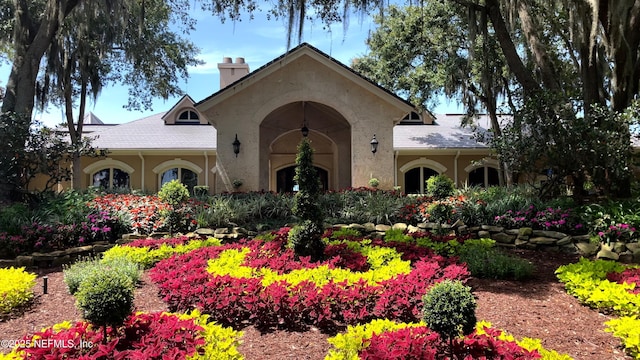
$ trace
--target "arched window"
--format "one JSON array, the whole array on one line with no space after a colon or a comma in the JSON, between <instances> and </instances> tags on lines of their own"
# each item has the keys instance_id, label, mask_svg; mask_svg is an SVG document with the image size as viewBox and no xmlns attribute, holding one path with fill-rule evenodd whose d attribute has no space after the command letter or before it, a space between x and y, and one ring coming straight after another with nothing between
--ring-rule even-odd
<instances>
[{"instance_id":1,"label":"arched window","mask_svg":"<svg viewBox=\"0 0 640 360\"><path fill-rule=\"evenodd\" d=\"M176 124L199 124L199 118L198 114L194 111L190 110L186 110L182 112L181 112L178 117L176 121Z\"/></svg>"},{"instance_id":2,"label":"arched window","mask_svg":"<svg viewBox=\"0 0 640 360\"><path fill-rule=\"evenodd\" d=\"M106 158L90 165L82 170L91 177L89 182L91 186L100 187L107 189L122 188L131 188L130 175L136 170L127 164L121 161L110 158Z\"/></svg>"},{"instance_id":3,"label":"arched window","mask_svg":"<svg viewBox=\"0 0 640 360\"><path fill-rule=\"evenodd\" d=\"M487 187L500 185L500 178L498 168L498 162L493 159L484 159L480 165L471 165L464 169L468 172L468 185L473 186Z\"/></svg>"},{"instance_id":4,"label":"arched window","mask_svg":"<svg viewBox=\"0 0 640 360\"><path fill-rule=\"evenodd\" d=\"M447 169L445 166L436 161L422 157L404 164L399 170L404 174L404 192L408 194L415 193L421 194L425 193L426 181L431 177L440 174L445 173Z\"/></svg>"},{"instance_id":5,"label":"arched window","mask_svg":"<svg viewBox=\"0 0 640 360\"><path fill-rule=\"evenodd\" d=\"M193 194L193 189L198 183L198 176L203 170L195 164L191 162L178 158L176 159L167 161L162 163L154 168L153 172L159 175L159 189L166 183L172 180L177 180L186 185L190 192Z\"/></svg>"},{"instance_id":6,"label":"arched window","mask_svg":"<svg viewBox=\"0 0 640 360\"><path fill-rule=\"evenodd\" d=\"M405 193L410 194L421 194L425 193L426 182L430 177L435 176L439 174L436 170L426 167L417 167L405 172L404 177Z\"/></svg>"},{"instance_id":7,"label":"arched window","mask_svg":"<svg viewBox=\"0 0 640 360\"><path fill-rule=\"evenodd\" d=\"M194 172L188 169L184 168L172 168L163 172L160 176L160 186L161 188L164 184L177 179L189 189L190 193L193 193L193 189L198 183L198 175Z\"/></svg>"},{"instance_id":8,"label":"arched window","mask_svg":"<svg viewBox=\"0 0 640 360\"><path fill-rule=\"evenodd\" d=\"M92 174L92 186L99 187L107 189L122 188L130 188L130 176L127 172L117 168L106 168L98 171Z\"/></svg>"}]
</instances>

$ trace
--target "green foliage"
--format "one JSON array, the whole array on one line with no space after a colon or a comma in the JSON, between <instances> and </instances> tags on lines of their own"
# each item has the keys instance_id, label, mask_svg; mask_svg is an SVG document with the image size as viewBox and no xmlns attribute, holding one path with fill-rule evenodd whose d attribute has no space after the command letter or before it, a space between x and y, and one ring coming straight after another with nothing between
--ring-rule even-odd
<instances>
[{"instance_id":1,"label":"green foliage","mask_svg":"<svg viewBox=\"0 0 640 360\"><path fill-rule=\"evenodd\" d=\"M292 212L295 216L302 220L310 220L321 224L323 219L322 212L319 206L318 201L320 194L320 183L313 162L313 151L310 142L307 138L303 138L297 147L296 166L294 180L299 185L299 190L295 196L295 201Z\"/></svg>"},{"instance_id":2,"label":"green foliage","mask_svg":"<svg viewBox=\"0 0 640 360\"><path fill-rule=\"evenodd\" d=\"M413 242L414 238L406 234L403 230L396 228L392 228L385 231L385 233L384 238L385 242L403 242L401 243Z\"/></svg>"},{"instance_id":3,"label":"green foliage","mask_svg":"<svg viewBox=\"0 0 640 360\"><path fill-rule=\"evenodd\" d=\"M437 199L443 199L453 195L455 189L455 185L452 179L442 174L430 177L426 182L426 188L427 194Z\"/></svg>"},{"instance_id":4,"label":"green foliage","mask_svg":"<svg viewBox=\"0 0 640 360\"><path fill-rule=\"evenodd\" d=\"M629 158L630 154L629 123L625 118L608 110L596 107L584 116L579 116L572 107L567 107L565 97L550 93L542 93L528 98L514 115L514 121L504 125L501 136L493 136L486 139L502 161L514 172L539 174L550 173L549 181L542 184L539 189L541 196L558 194L560 187L565 185L563 180L568 176L572 178L575 185L574 195L581 195L585 183L589 180L598 188L603 189L607 192L616 191L616 186L629 178Z\"/></svg>"},{"instance_id":5,"label":"green foliage","mask_svg":"<svg viewBox=\"0 0 640 360\"><path fill-rule=\"evenodd\" d=\"M355 360L359 359L358 355L362 350L368 346L369 340L374 334L381 334L388 331L396 330L408 327L418 327L422 324L415 324L397 323L393 321L385 319L377 319L363 325L348 326L346 332L338 334L327 341L335 348L330 350L325 360Z\"/></svg>"},{"instance_id":6,"label":"green foliage","mask_svg":"<svg viewBox=\"0 0 640 360\"><path fill-rule=\"evenodd\" d=\"M87 258L81 259L70 265L64 265L63 268L64 281L67 286L69 293L73 295L77 292L82 282L95 272L113 271L121 273L130 279L134 285L138 283L141 275L141 267L136 263L132 261L127 257L123 256L116 257L111 255L108 259L102 261L98 258Z\"/></svg>"},{"instance_id":7,"label":"green foliage","mask_svg":"<svg viewBox=\"0 0 640 360\"><path fill-rule=\"evenodd\" d=\"M304 220L301 224L294 226L290 231L288 237L288 246L293 249L297 256L310 256L313 261L317 261L323 258L325 245L321 238L324 229L315 221L309 220Z\"/></svg>"},{"instance_id":8,"label":"green foliage","mask_svg":"<svg viewBox=\"0 0 640 360\"><path fill-rule=\"evenodd\" d=\"M8 314L14 309L28 303L33 297L33 288L35 284L36 275L25 271L24 268L11 268L0 268L0 316Z\"/></svg>"},{"instance_id":9,"label":"green foliage","mask_svg":"<svg viewBox=\"0 0 640 360\"><path fill-rule=\"evenodd\" d=\"M185 202L189 199L189 192L187 186L182 184L179 180L175 179L164 184L158 194L160 200L169 204L173 206L177 206Z\"/></svg>"},{"instance_id":10,"label":"green foliage","mask_svg":"<svg viewBox=\"0 0 640 360\"><path fill-rule=\"evenodd\" d=\"M98 326L120 326L133 310L134 289L134 285L130 278L122 272L111 269L104 271L96 271L89 274L81 283L75 295L77 300L77 306L82 312L84 319Z\"/></svg>"},{"instance_id":11,"label":"green foliage","mask_svg":"<svg viewBox=\"0 0 640 360\"><path fill-rule=\"evenodd\" d=\"M237 349L240 344L239 338L244 334L229 327L223 327L210 320L209 315L201 314L197 309L186 314L180 315L180 320L188 319L192 319L195 324L203 328L201 335L204 340L204 345L192 356L188 356L186 360L205 359L238 360L244 359Z\"/></svg>"},{"instance_id":12,"label":"green foliage","mask_svg":"<svg viewBox=\"0 0 640 360\"><path fill-rule=\"evenodd\" d=\"M444 280L443 282L434 285L423 298L423 319L429 329L435 331L441 335L443 339L452 339L461 335L467 335L474 331L477 320L475 314L476 306L476 302L470 287L465 286L459 281Z\"/></svg>"},{"instance_id":13,"label":"green foliage","mask_svg":"<svg viewBox=\"0 0 640 360\"><path fill-rule=\"evenodd\" d=\"M379 181L377 178L372 178L370 179L369 179L368 183L370 187L376 188L378 187L380 182Z\"/></svg>"},{"instance_id":14,"label":"green foliage","mask_svg":"<svg viewBox=\"0 0 640 360\"><path fill-rule=\"evenodd\" d=\"M5 232L11 235L16 235L20 233L21 227L29 223L31 212L28 207L24 204L20 203L16 203L0 208L0 232Z\"/></svg>"},{"instance_id":15,"label":"green foliage","mask_svg":"<svg viewBox=\"0 0 640 360\"><path fill-rule=\"evenodd\" d=\"M196 185L198 186L194 186L193 190L194 194L192 195L198 199L205 200L208 198L209 194L209 186L203 185Z\"/></svg>"},{"instance_id":16,"label":"green foliage","mask_svg":"<svg viewBox=\"0 0 640 360\"><path fill-rule=\"evenodd\" d=\"M358 223L363 224L369 222L376 224L391 224L400 221L405 221L401 217L401 213L404 207L415 202L414 198L406 196L401 196L399 192L391 191L348 189L340 192L328 192L322 195L319 200L321 208L323 209L330 223Z\"/></svg>"},{"instance_id":17,"label":"green foliage","mask_svg":"<svg viewBox=\"0 0 640 360\"><path fill-rule=\"evenodd\" d=\"M556 270L556 274L559 280L565 284L565 288L568 293L576 297L582 303L593 308L607 311L611 311L622 316L640 316L640 295L631 294L627 291L635 287L635 284L619 284L607 280L607 274L613 272L624 272L625 266L616 262L604 260L599 260L591 261L582 257L578 263L570 264L561 266Z\"/></svg>"},{"instance_id":18,"label":"green foliage","mask_svg":"<svg viewBox=\"0 0 640 360\"><path fill-rule=\"evenodd\" d=\"M91 139L85 137L73 144L69 143L67 136L62 133L43 126L37 122L32 123L13 113L2 113L0 117L0 161L3 165L0 171L0 192L3 188L13 192L14 198L19 199L24 196L29 189L29 185L34 178L39 175L47 176L42 192L51 191L56 184L70 180L72 173L70 167L59 165L68 159L70 154L75 153L89 157L104 156L104 151L99 151L91 146Z\"/></svg>"},{"instance_id":19,"label":"green foliage","mask_svg":"<svg viewBox=\"0 0 640 360\"><path fill-rule=\"evenodd\" d=\"M139 265L142 269L146 269L150 268L159 261L170 257L176 254L184 254L199 248L209 246L217 246L221 245L221 240L213 238L209 238L205 240L191 240L186 244L173 247L167 244L163 244L159 247L155 249L151 249L147 247L115 246L103 253L102 262L109 264L120 261L124 258L131 262Z\"/></svg>"},{"instance_id":20,"label":"green foliage","mask_svg":"<svg viewBox=\"0 0 640 360\"><path fill-rule=\"evenodd\" d=\"M610 320L604 324L607 325L606 332L610 332L617 338L621 339L628 354L636 360L640 359L640 319L636 316L628 317L627 315L619 318Z\"/></svg>"},{"instance_id":21,"label":"green foliage","mask_svg":"<svg viewBox=\"0 0 640 360\"><path fill-rule=\"evenodd\" d=\"M534 272L534 267L529 261L506 254L493 246L493 240L487 239L479 240L468 240L463 243L458 250L460 261L466 263L468 269L473 276L481 278L522 280L530 278Z\"/></svg>"}]
</instances>

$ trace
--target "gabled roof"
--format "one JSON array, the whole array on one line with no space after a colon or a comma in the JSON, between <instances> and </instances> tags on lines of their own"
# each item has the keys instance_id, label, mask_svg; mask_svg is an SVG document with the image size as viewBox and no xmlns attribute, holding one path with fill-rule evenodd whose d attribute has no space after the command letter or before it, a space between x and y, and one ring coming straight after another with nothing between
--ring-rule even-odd
<instances>
[{"instance_id":1,"label":"gabled roof","mask_svg":"<svg viewBox=\"0 0 640 360\"><path fill-rule=\"evenodd\" d=\"M96 148L104 148L112 150L216 150L216 128L210 125L181 125L171 126L165 125L163 118L164 113L159 113L137 120L104 129L92 143Z\"/></svg>"},{"instance_id":2,"label":"gabled roof","mask_svg":"<svg viewBox=\"0 0 640 360\"><path fill-rule=\"evenodd\" d=\"M285 53L229 85L198 102L195 105L200 111L204 111L237 91L240 86L244 84L255 83L272 72L281 68L277 65L282 65L292 61L304 55L308 55L317 60L331 67L338 72L363 86L368 87L379 96L385 98L389 101L396 102L406 107L411 111L415 111L415 106L406 100L400 97L394 93L384 88L327 54L307 43L302 43Z\"/></svg>"}]
</instances>

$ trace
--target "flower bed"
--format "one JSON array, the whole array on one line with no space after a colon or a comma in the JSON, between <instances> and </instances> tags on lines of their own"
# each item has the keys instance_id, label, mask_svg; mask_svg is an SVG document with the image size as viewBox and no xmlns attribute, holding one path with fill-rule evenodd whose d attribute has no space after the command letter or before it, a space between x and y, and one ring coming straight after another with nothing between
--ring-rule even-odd
<instances>
[{"instance_id":1,"label":"flower bed","mask_svg":"<svg viewBox=\"0 0 640 360\"><path fill-rule=\"evenodd\" d=\"M36 275L31 273L25 272L23 268L14 268L13 267L6 269L0 269L0 316L10 313L14 309L28 303L33 297L33 288L35 284Z\"/></svg>"},{"instance_id":2,"label":"flower bed","mask_svg":"<svg viewBox=\"0 0 640 360\"><path fill-rule=\"evenodd\" d=\"M491 328L491 324L486 322L479 322L476 326L476 330L471 334L462 338L453 339L452 348L440 338L438 334L429 330L423 323L399 323L388 320L374 320L367 324L355 326L349 326L346 332L329 339L334 348L330 350L325 360L380 359L435 359L438 355L454 353L456 358L489 359L554 359L561 360L572 359L568 356L542 348L540 340L526 338L520 341L516 340L511 336L497 329Z\"/></svg>"},{"instance_id":3,"label":"flower bed","mask_svg":"<svg viewBox=\"0 0 640 360\"><path fill-rule=\"evenodd\" d=\"M351 253L343 259L344 247L328 246L328 253L334 256L320 263L311 263L307 258L295 261L293 251L284 247L283 231L271 242L254 240L214 247L203 248L159 262L150 272L151 279L158 284L162 296L172 311L187 311L195 308L211 315L213 319L223 324L238 327L250 322L260 327L282 326L294 329L312 325L326 329L365 322L377 318L388 318L403 321L415 321L419 318L423 296L431 285L445 279L467 279L468 273L465 267L421 247L420 252L430 254L421 260L410 260L416 252L406 251L401 254L393 248L393 244L361 245L352 244L348 247L366 257L370 270L363 272L351 272L354 265L338 266L341 262L362 262ZM407 251L412 245L404 244Z\"/></svg>"},{"instance_id":4,"label":"flower bed","mask_svg":"<svg viewBox=\"0 0 640 360\"><path fill-rule=\"evenodd\" d=\"M129 317L123 326L116 330L109 328L107 341L103 343L103 331L85 322L61 323L21 339L11 353L4 355L0 353L0 359L55 358L76 359L102 359L106 358L121 359L193 359L197 358L212 359L243 359L237 349L238 339L243 333L222 327L209 321L208 316L195 312L185 315L165 313L138 313Z\"/></svg>"},{"instance_id":5,"label":"flower bed","mask_svg":"<svg viewBox=\"0 0 640 360\"><path fill-rule=\"evenodd\" d=\"M592 261L582 258L578 263L562 266L556 272L560 281L565 283L565 287L568 293L576 297L583 303L593 308L607 312L612 312L621 316L620 318L611 320L606 323L607 327L605 331L611 332L617 337L621 339L628 353L640 360L640 317L640 295L638 291L638 275L640 271L639 267L626 266L615 262L600 260Z\"/></svg>"}]
</instances>

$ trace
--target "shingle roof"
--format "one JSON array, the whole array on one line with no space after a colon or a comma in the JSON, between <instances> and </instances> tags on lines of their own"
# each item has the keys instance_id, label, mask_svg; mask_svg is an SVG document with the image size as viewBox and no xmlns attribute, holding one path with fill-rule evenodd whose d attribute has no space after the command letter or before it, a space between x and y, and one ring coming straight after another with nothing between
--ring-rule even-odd
<instances>
[{"instance_id":1,"label":"shingle roof","mask_svg":"<svg viewBox=\"0 0 640 360\"><path fill-rule=\"evenodd\" d=\"M460 127L461 115L444 115L440 114L436 115L436 119L435 123L431 125L395 125L393 133L394 150L440 149L486 149L488 146L475 140L473 130L469 127ZM478 131L486 132L487 125L485 124L486 120L481 118L478 125Z\"/></svg>"},{"instance_id":2,"label":"shingle roof","mask_svg":"<svg viewBox=\"0 0 640 360\"><path fill-rule=\"evenodd\" d=\"M93 141L93 146L100 148L106 148L111 150L124 149L130 150L134 149L181 150L195 149L204 150L215 150L217 141L216 130L212 125L165 125L162 116L166 113L159 113L144 118L104 129L98 133L98 138Z\"/></svg>"}]
</instances>

